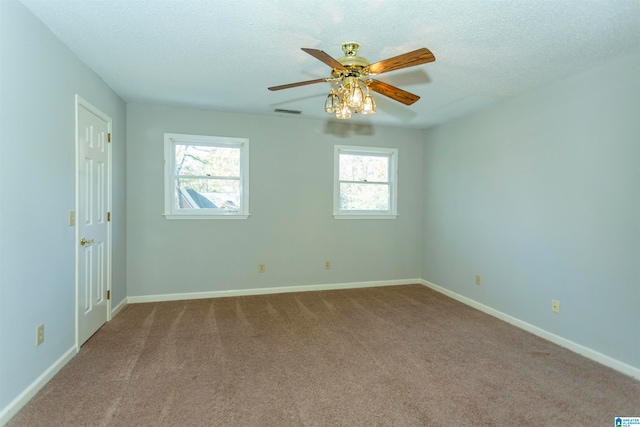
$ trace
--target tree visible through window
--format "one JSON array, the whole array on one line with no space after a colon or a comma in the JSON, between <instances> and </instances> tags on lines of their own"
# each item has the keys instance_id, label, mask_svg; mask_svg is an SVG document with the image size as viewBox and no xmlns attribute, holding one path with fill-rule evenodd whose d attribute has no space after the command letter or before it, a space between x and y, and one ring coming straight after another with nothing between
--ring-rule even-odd
<instances>
[{"instance_id":1,"label":"tree visible through window","mask_svg":"<svg viewBox=\"0 0 640 427\"><path fill-rule=\"evenodd\" d=\"M172 134L165 134L166 175L165 180L166 199L165 204L165 215L189 216L193 215L198 217L228 215L247 215L248 209L247 187L248 175L247 170L248 140L242 139Z\"/></svg>"},{"instance_id":2,"label":"tree visible through window","mask_svg":"<svg viewBox=\"0 0 640 427\"><path fill-rule=\"evenodd\" d=\"M363 147L341 146L335 146L335 165L336 173L334 187L334 215L339 216L343 215L360 216L360 215L386 217L396 217L396 181L397 149Z\"/></svg>"}]
</instances>

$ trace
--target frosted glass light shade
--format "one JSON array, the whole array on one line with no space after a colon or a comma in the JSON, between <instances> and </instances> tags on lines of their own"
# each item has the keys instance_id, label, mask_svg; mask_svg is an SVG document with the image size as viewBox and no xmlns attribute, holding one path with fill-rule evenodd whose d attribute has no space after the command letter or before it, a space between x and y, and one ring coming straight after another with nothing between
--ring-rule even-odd
<instances>
[{"instance_id":1,"label":"frosted glass light shade","mask_svg":"<svg viewBox=\"0 0 640 427\"><path fill-rule=\"evenodd\" d=\"M351 110L348 105L346 100L343 99L340 104L336 112L336 117L339 119L347 119L351 118L352 114Z\"/></svg>"},{"instance_id":2,"label":"frosted glass light shade","mask_svg":"<svg viewBox=\"0 0 640 427\"><path fill-rule=\"evenodd\" d=\"M361 88L356 84L349 92L347 102L349 106L358 110L362 109L364 96Z\"/></svg>"},{"instance_id":3,"label":"frosted glass light shade","mask_svg":"<svg viewBox=\"0 0 640 427\"><path fill-rule=\"evenodd\" d=\"M335 113L337 109L339 104L339 100L337 94L333 91L331 91L328 95L325 101L325 112L330 113Z\"/></svg>"},{"instance_id":4,"label":"frosted glass light shade","mask_svg":"<svg viewBox=\"0 0 640 427\"><path fill-rule=\"evenodd\" d=\"M376 112L376 108L375 103L371 95L367 94L364 98L362 110L358 111L362 114L375 114Z\"/></svg>"}]
</instances>

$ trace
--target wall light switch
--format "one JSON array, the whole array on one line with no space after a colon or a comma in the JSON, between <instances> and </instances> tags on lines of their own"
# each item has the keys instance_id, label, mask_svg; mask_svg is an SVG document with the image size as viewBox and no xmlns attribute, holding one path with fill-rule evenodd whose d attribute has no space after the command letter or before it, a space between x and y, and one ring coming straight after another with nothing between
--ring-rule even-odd
<instances>
[{"instance_id":1,"label":"wall light switch","mask_svg":"<svg viewBox=\"0 0 640 427\"><path fill-rule=\"evenodd\" d=\"M75 224L75 211L71 210L73 211L69 211L68 216L68 225L70 226L74 226Z\"/></svg>"}]
</instances>

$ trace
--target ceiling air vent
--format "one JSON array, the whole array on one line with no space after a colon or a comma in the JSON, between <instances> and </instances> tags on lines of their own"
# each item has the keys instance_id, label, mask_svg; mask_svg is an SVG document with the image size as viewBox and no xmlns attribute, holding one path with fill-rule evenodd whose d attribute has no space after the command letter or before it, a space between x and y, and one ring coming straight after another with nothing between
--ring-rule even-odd
<instances>
[{"instance_id":1,"label":"ceiling air vent","mask_svg":"<svg viewBox=\"0 0 640 427\"><path fill-rule=\"evenodd\" d=\"M274 109L274 112L278 113L293 114L301 114L301 111L296 110L280 109Z\"/></svg>"}]
</instances>

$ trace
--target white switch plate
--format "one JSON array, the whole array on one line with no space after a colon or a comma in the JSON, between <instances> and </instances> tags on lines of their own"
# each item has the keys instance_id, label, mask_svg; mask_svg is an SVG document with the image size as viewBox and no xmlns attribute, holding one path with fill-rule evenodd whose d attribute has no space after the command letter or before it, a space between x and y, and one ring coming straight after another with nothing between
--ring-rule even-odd
<instances>
[{"instance_id":1,"label":"white switch plate","mask_svg":"<svg viewBox=\"0 0 640 427\"><path fill-rule=\"evenodd\" d=\"M69 211L68 216L68 225L70 226L74 226L75 224L75 211L71 210L73 211Z\"/></svg>"},{"instance_id":2,"label":"white switch plate","mask_svg":"<svg viewBox=\"0 0 640 427\"><path fill-rule=\"evenodd\" d=\"M44 324L40 325L39 325L36 330L36 346L39 346L44 340Z\"/></svg>"}]
</instances>

